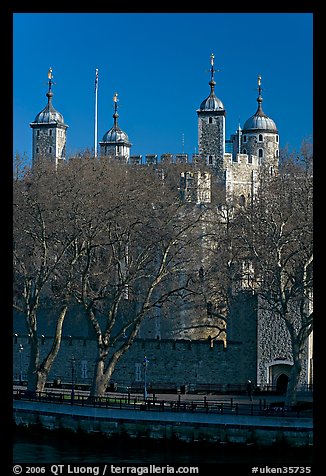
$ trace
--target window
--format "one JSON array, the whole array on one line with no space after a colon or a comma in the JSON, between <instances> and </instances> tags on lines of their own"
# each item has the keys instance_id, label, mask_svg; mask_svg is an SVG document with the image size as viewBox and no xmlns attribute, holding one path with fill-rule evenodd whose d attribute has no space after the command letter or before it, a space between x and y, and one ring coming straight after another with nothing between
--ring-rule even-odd
<instances>
[{"instance_id":1,"label":"window","mask_svg":"<svg viewBox=\"0 0 326 476\"><path fill-rule=\"evenodd\" d=\"M263 149L259 148L261 149L258 149L258 157L261 158L263 157Z\"/></svg>"},{"instance_id":2,"label":"window","mask_svg":"<svg viewBox=\"0 0 326 476\"><path fill-rule=\"evenodd\" d=\"M38 155L39 151L39 147L36 147L36 152Z\"/></svg>"},{"instance_id":3,"label":"window","mask_svg":"<svg viewBox=\"0 0 326 476\"><path fill-rule=\"evenodd\" d=\"M244 261L242 264L242 289L252 289L254 284L255 271L254 270L253 263L250 261Z\"/></svg>"},{"instance_id":4,"label":"window","mask_svg":"<svg viewBox=\"0 0 326 476\"><path fill-rule=\"evenodd\" d=\"M279 156L279 151L277 148L275 151L275 157L278 158Z\"/></svg>"},{"instance_id":5,"label":"window","mask_svg":"<svg viewBox=\"0 0 326 476\"><path fill-rule=\"evenodd\" d=\"M81 363L81 376L83 379L87 379L88 377L88 364L87 360L82 360Z\"/></svg>"},{"instance_id":6,"label":"window","mask_svg":"<svg viewBox=\"0 0 326 476\"><path fill-rule=\"evenodd\" d=\"M211 166L213 163L213 157L211 154L208 159L208 162Z\"/></svg>"},{"instance_id":7,"label":"window","mask_svg":"<svg viewBox=\"0 0 326 476\"><path fill-rule=\"evenodd\" d=\"M275 138L277 143L279 142L279 137L277 134Z\"/></svg>"},{"instance_id":8,"label":"window","mask_svg":"<svg viewBox=\"0 0 326 476\"><path fill-rule=\"evenodd\" d=\"M246 135L243 135L243 142L247 142L247 139Z\"/></svg>"},{"instance_id":9,"label":"window","mask_svg":"<svg viewBox=\"0 0 326 476\"><path fill-rule=\"evenodd\" d=\"M248 163L251 164L252 164L252 156L250 153L248 156Z\"/></svg>"},{"instance_id":10,"label":"window","mask_svg":"<svg viewBox=\"0 0 326 476\"><path fill-rule=\"evenodd\" d=\"M208 120L209 124L211 124L213 123L213 121L212 117L209 117L209 122Z\"/></svg>"},{"instance_id":11,"label":"window","mask_svg":"<svg viewBox=\"0 0 326 476\"><path fill-rule=\"evenodd\" d=\"M244 148L243 147L242 154L247 154L247 150Z\"/></svg>"},{"instance_id":12,"label":"window","mask_svg":"<svg viewBox=\"0 0 326 476\"><path fill-rule=\"evenodd\" d=\"M36 135L38 139L40 135L40 130L36 130Z\"/></svg>"},{"instance_id":13,"label":"window","mask_svg":"<svg viewBox=\"0 0 326 476\"><path fill-rule=\"evenodd\" d=\"M263 140L263 135L261 134L259 134L258 139L259 142L262 142Z\"/></svg>"},{"instance_id":14,"label":"window","mask_svg":"<svg viewBox=\"0 0 326 476\"><path fill-rule=\"evenodd\" d=\"M142 380L141 371L141 363L135 363L135 380L136 382L140 382Z\"/></svg>"},{"instance_id":15,"label":"window","mask_svg":"<svg viewBox=\"0 0 326 476\"><path fill-rule=\"evenodd\" d=\"M160 339L161 337L161 308L158 308L157 311L157 313L155 317L155 335L157 339Z\"/></svg>"},{"instance_id":16,"label":"window","mask_svg":"<svg viewBox=\"0 0 326 476\"><path fill-rule=\"evenodd\" d=\"M49 153L52 153L52 147L50 145L49 149Z\"/></svg>"},{"instance_id":17,"label":"window","mask_svg":"<svg viewBox=\"0 0 326 476\"><path fill-rule=\"evenodd\" d=\"M239 198L239 205L241 206L245 206L245 196L243 195L242 194Z\"/></svg>"},{"instance_id":18,"label":"window","mask_svg":"<svg viewBox=\"0 0 326 476\"><path fill-rule=\"evenodd\" d=\"M52 129L49 129L49 136L52 136Z\"/></svg>"}]
</instances>

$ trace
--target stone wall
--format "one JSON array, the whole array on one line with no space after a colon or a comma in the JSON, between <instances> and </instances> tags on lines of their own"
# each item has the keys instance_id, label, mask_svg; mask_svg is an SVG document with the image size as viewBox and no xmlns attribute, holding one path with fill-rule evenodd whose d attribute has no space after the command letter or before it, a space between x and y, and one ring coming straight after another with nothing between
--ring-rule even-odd
<instances>
[{"instance_id":1,"label":"stone wall","mask_svg":"<svg viewBox=\"0 0 326 476\"><path fill-rule=\"evenodd\" d=\"M290 368L293 363L291 341L289 333L284 321L275 311L268 309L267 304L260 299L259 306L259 317L257 325L257 382L260 386L269 385L276 385L275 377L272 370L280 369L285 375L289 376ZM306 351L306 355L302 362L302 369L300 377L299 384L304 386L313 382L309 382L308 371L309 360L308 351L308 342L307 340ZM294 310L292 315L295 316Z\"/></svg>"},{"instance_id":2,"label":"stone wall","mask_svg":"<svg viewBox=\"0 0 326 476\"><path fill-rule=\"evenodd\" d=\"M256 371L255 344L245 346L242 342L229 342L227 348L223 347L223 342L213 342L213 347L208 340L199 341L181 340L137 339L129 350L119 361L112 377L111 383L116 383L123 386L140 385L144 380L144 370L143 363L145 355L149 361L147 369L147 381L149 385L159 383L172 384L174 388L181 385L212 384L244 384L248 378L255 380ZM90 384L92 378L96 353L96 342L88 338L75 338L63 337L59 353L50 372L48 382L58 378L64 383L70 383L72 379L72 358L75 357L74 372L75 383L81 383ZM13 349L13 367L14 379L18 379L22 368L22 378L26 378L30 347L28 336L19 336L14 338ZM52 338L45 336L40 342L41 359L49 352L52 344ZM23 347L23 351L19 353L20 343Z\"/></svg>"},{"instance_id":3,"label":"stone wall","mask_svg":"<svg viewBox=\"0 0 326 476\"><path fill-rule=\"evenodd\" d=\"M131 410L106 409L65 405L50 404L35 402L14 401L13 419L16 424L28 427L34 425L50 430L67 429L80 433L101 434L109 437L115 435L127 435L131 438L150 438L158 440L169 440L189 442L237 443L264 446L270 446L276 444L283 444L293 447L307 447L313 444L313 434L312 421L308 419L292 419L281 417L267 417L261 416L233 415L186 413L159 412L154 410L149 411Z\"/></svg>"}]
</instances>

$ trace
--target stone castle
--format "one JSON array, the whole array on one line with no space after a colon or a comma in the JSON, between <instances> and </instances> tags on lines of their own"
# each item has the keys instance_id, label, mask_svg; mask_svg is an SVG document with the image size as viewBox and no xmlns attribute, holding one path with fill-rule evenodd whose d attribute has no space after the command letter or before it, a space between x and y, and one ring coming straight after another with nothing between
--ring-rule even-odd
<instances>
[{"instance_id":1,"label":"stone castle","mask_svg":"<svg viewBox=\"0 0 326 476\"><path fill-rule=\"evenodd\" d=\"M113 383L130 387L144 380L144 356L149 360L147 372L149 382L153 384L187 385L195 389L197 385L214 384L222 386L242 384L249 379L262 388L273 385L281 389L286 387L292 365L291 349L288 334L283 321L271 321L267 312L263 310L258 296L243 283L234 297L227 323L227 330L217 340L212 340L209 325L209 318L199 317L206 326L200 333L188 332L190 315L186 306L180 308L171 320L159 312L143 322L136 340L129 351L120 360L113 375ZM265 114L262 108L261 77L258 77L257 111L227 140L225 136L225 123L226 111L222 102L215 94L214 65L214 54L210 59L210 92L197 109L198 123L198 151L190 161L187 154L163 154L159 160L157 155L136 156L131 154L132 145L127 134L118 126L118 98L114 96L113 126L104 135L99 144L101 157L112 157L127 164L147 165L167 162L174 163L199 163L197 171L182 172L180 176L180 192L185 200L195 205L211 203L211 190L212 180L223 184L227 200L243 205L252 199L257 189L259 176L262 170L271 175L277 174L279 157L279 135L275 122ZM69 312L64 325L62 346L49 376L50 380L71 381L71 358L76 362L76 382L87 384L91 382L95 355L95 343L85 322L81 319L76 319L77 312ZM32 149L33 163L42 157L47 157L57 165L66 158L67 127L62 116L52 105L52 70L49 70L48 103L30 125L32 129ZM14 319L14 377L23 376L28 360L28 338L22 317L17 314ZM53 332L50 320L40 319L39 331L41 335L41 358L50 349ZM312 385L312 340L309 336L301 379L302 386ZM200 171L200 164L205 164L205 171Z\"/></svg>"}]
</instances>

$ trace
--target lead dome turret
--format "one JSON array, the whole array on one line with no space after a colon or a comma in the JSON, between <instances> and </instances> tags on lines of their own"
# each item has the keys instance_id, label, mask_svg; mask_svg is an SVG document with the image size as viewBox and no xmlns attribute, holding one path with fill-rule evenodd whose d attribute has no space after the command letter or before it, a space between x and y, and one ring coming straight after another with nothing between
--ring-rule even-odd
<instances>
[{"instance_id":1,"label":"lead dome turret","mask_svg":"<svg viewBox=\"0 0 326 476\"><path fill-rule=\"evenodd\" d=\"M278 169L279 151L279 137L277 127L273 119L272 119L265 114L262 108L262 103L263 99L261 93L261 77L259 74L258 79L258 90L259 92L257 100L258 105L256 113L245 121L241 134L241 154L248 154L248 162L253 163L252 155L258 157L258 161L259 165L264 165L269 167L270 174L274 175Z\"/></svg>"},{"instance_id":2,"label":"lead dome turret","mask_svg":"<svg viewBox=\"0 0 326 476\"><path fill-rule=\"evenodd\" d=\"M32 158L34 164L36 160L47 158L54 161L57 166L60 161L65 160L66 156L66 131L68 127L64 122L63 115L54 108L52 102L53 94L52 89L53 81L52 68L50 68L48 72L48 90L46 94L48 101L46 106L36 116L33 122L29 123L33 131Z\"/></svg>"},{"instance_id":3,"label":"lead dome turret","mask_svg":"<svg viewBox=\"0 0 326 476\"><path fill-rule=\"evenodd\" d=\"M258 105L256 113L248 119L244 124L242 131L243 134L250 132L259 132L257 131L265 132L278 133L277 127L274 121L263 112L262 105L263 99L261 95L261 75L258 78L258 86L259 94L257 100Z\"/></svg>"},{"instance_id":4,"label":"lead dome turret","mask_svg":"<svg viewBox=\"0 0 326 476\"><path fill-rule=\"evenodd\" d=\"M130 149L132 144L130 142L127 133L122 130L121 129L118 124L118 118L119 116L117 110L118 95L119 94L115 93L113 98L114 104L114 112L113 116L114 122L113 126L103 135L103 139L100 143L101 156L111 156L126 159L127 162L130 157Z\"/></svg>"}]
</instances>

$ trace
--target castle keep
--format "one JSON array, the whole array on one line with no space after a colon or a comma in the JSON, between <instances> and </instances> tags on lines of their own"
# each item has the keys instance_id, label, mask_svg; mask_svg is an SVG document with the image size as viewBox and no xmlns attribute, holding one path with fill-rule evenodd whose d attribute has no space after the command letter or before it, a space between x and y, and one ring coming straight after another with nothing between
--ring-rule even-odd
<instances>
[{"instance_id":1,"label":"castle keep","mask_svg":"<svg viewBox=\"0 0 326 476\"><path fill-rule=\"evenodd\" d=\"M195 315L203 323L199 332L189 330L194 316L186 305L180 305L172 318L158 314L143 321L136 339L129 351L119 361L112 377L112 383L129 387L144 381L144 356L149 359L148 378L151 384L165 383L174 386L186 385L195 388L200 384L235 385L244 383L249 379L262 388L266 386L286 386L292 364L288 332L283 322L271 320L268 310L263 309L257 295L242 282L233 297L226 327L217 340L212 339L209 316L199 311ZM226 111L222 102L215 94L214 57L212 53L210 60L210 92L197 109L198 125L198 152L190 160L187 154L166 154L161 157L160 163L198 163L196 171L182 172L180 176L180 192L182 199L195 207L212 202L212 182L223 184L226 201L243 205L250 202L257 191L261 170L272 176L277 173L279 157L279 135L275 122L264 113L262 106L261 76L258 76L257 111L227 140L225 136ZM92 376L95 354L95 343L84 319L74 319L80 311L70 311L65 319L62 345L49 376L49 380L58 379L69 382L71 378L71 360L73 356L76 363L76 382L90 384ZM62 116L52 105L52 69L49 73L48 103L31 124L33 161L46 156L57 165L66 158L67 127ZM110 157L128 164L146 165L159 163L158 156L152 153L144 157L130 154L132 145L127 134L118 125L118 102L116 93L114 99L113 125L104 135L99 143L101 157ZM16 312L14 316L14 378L24 377L29 355L29 339L24 328L23 317ZM49 349L54 330L49 320L40 318L39 330L41 338L41 358ZM309 336L301 379L301 385L312 385L312 353L311 338ZM205 164L205 170L200 170L200 164ZM214 217L214 209L208 212Z\"/></svg>"}]
</instances>

